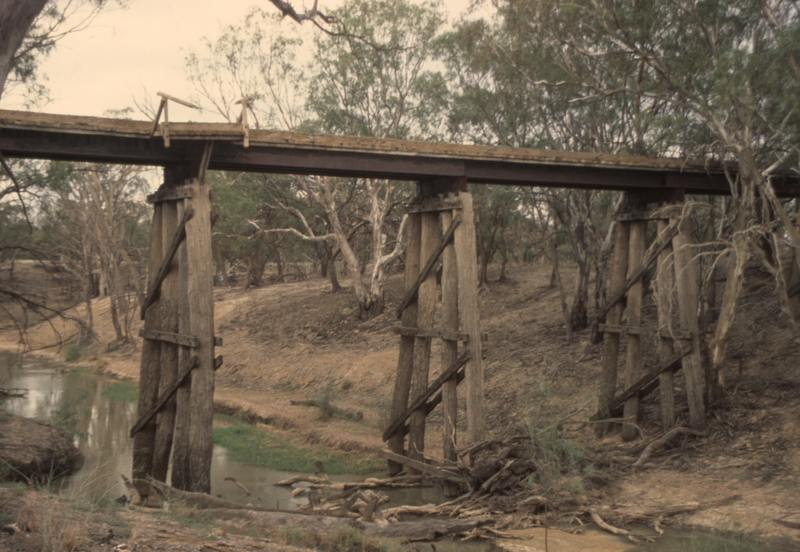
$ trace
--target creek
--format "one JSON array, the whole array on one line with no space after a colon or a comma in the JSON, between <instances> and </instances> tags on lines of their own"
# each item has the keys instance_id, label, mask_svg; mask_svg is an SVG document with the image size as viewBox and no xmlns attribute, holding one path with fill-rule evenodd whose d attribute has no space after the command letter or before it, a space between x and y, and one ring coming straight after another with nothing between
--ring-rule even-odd
<instances>
[{"instance_id":1,"label":"creek","mask_svg":"<svg viewBox=\"0 0 800 552\"><path fill-rule=\"evenodd\" d=\"M0 352L0 386L8 388L23 388L29 390L26 397L12 398L0 403L0 407L11 413L65 427L74 434L75 444L85 454L86 462L78 472L52 482L53 490L72 497L86 498L96 502L115 499L126 493L120 473L131 477L133 440L128 437L129 430L136 421L136 403L117 400L103 394L112 386L120 383L79 367L72 367L30 358L21 358L10 353ZM226 448L214 446L211 473L212 493L233 501L273 508L294 509L308 500L302 497L292 497L292 487L278 487L273 484L296 474L236 461L228 457ZM442 502L441 489L436 487L391 490L388 494L394 504L423 504ZM359 481L366 477L355 475L331 475L334 481ZM251 492L250 497L233 482L225 478L234 478ZM217 417L214 424L224 424L226 420Z\"/></svg>"},{"instance_id":2,"label":"creek","mask_svg":"<svg viewBox=\"0 0 800 552\"><path fill-rule=\"evenodd\" d=\"M136 422L136 403L112 399L103 393L118 382L96 374L87 369L18 356L0 350L0 386L8 388L23 388L28 390L27 397L13 398L0 402L0 407L10 413L67 427L74 435L75 443L87 457L84 466L73 475L53 480L51 490L70 497L83 498L99 503L116 499L126 492L120 473L130 477L132 460L132 440L128 436L129 429ZM276 482L296 474L236 461L229 458L224 447L214 446L212 465L212 493L236 502L294 510L308 499L291 496L292 488L274 486ZM699 531L669 531L666 537L642 548L651 551L687 550L773 550L750 541L742 547L737 538ZM636 548L629 541L587 526L581 535L552 528L548 534L549 549L561 552L594 551L622 551ZM389 490L390 505L439 503L444 500L440 487ZM522 531L513 531L517 543L545 550L545 532L541 527ZM441 541L436 544L438 552L479 552L487 549L486 543ZM334 481L360 481L366 477L355 475L332 475ZM233 482L224 479L233 477L250 491L250 497ZM225 424L225 419L215 418L215 424Z\"/></svg>"}]
</instances>

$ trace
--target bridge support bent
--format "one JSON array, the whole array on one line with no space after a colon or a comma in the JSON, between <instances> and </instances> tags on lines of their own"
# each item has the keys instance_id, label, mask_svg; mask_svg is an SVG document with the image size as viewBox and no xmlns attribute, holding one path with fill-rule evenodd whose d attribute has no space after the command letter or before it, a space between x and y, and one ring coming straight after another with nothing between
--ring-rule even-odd
<instances>
[{"instance_id":1,"label":"bridge support bent","mask_svg":"<svg viewBox=\"0 0 800 552\"><path fill-rule=\"evenodd\" d=\"M214 337L211 256L211 208L209 187L197 178L184 180L182 186L169 179L178 172L166 170L167 182L147 200L154 204L149 263L148 292L142 311L144 322L138 410L140 419L130 432L134 442L133 474L137 488L145 498L149 493L146 477L166 481L170 457L172 455L172 487L184 490L209 493L211 485L210 474L213 444L212 439L214 372L221 364L221 357L215 360L214 349L220 342Z\"/></svg>"}]
</instances>

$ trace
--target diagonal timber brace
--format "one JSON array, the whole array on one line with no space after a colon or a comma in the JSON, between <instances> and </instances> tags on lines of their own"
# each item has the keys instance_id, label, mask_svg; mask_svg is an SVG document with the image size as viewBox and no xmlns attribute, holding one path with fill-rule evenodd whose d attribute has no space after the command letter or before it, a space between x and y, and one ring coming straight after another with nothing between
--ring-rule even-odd
<instances>
[{"instance_id":1,"label":"diagonal timber brace","mask_svg":"<svg viewBox=\"0 0 800 552\"><path fill-rule=\"evenodd\" d=\"M611 416L619 408L630 398L639 393L652 382L662 373L668 370L676 370L681 367L680 360L692 351L688 347L679 351L666 360L661 362L648 372L641 377L632 385L612 401L608 408L608 413L604 413L598 412L589 419L594 420L601 420Z\"/></svg>"},{"instance_id":2,"label":"diagonal timber brace","mask_svg":"<svg viewBox=\"0 0 800 552\"><path fill-rule=\"evenodd\" d=\"M593 336L598 334L598 325L605 321L606 316L615 305L623 300L628 291L634 283L644 276L647 271L652 267L657 260L659 253L665 249L670 244L672 239L678 232L678 220L673 220L668 227L659 234L647 254L641 265L636 268L627 279L623 285L599 310L595 320L595 327L593 331Z\"/></svg>"},{"instance_id":3,"label":"diagonal timber brace","mask_svg":"<svg viewBox=\"0 0 800 552\"><path fill-rule=\"evenodd\" d=\"M437 261L446 247L453 238L454 233L460 222L460 217L455 215L449 227L445 233L428 261L420 272L413 286L408 290L404 299L398 309L396 315L399 320L403 312L415 298L422 283L428 276Z\"/></svg>"},{"instance_id":4,"label":"diagonal timber brace","mask_svg":"<svg viewBox=\"0 0 800 552\"><path fill-rule=\"evenodd\" d=\"M466 352L449 366L438 376L434 382L430 384L426 390L417 397L405 411L404 413L392 422L382 435L383 441L387 441L391 436L401 428L412 413L422 407L426 402L445 382L456 374L460 368L466 364L470 358L469 352ZM429 411L426 408L426 416Z\"/></svg>"},{"instance_id":5,"label":"diagonal timber brace","mask_svg":"<svg viewBox=\"0 0 800 552\"><path fill-rule=\"evenodd\" d=\"M148 307L154 302L160 290L160 286L168 273L173 259L180 245L186 237L186 224L193 216L194 212L191 205L187 205L184 212L183 217L178 226L172 240L159 269L154 279L149 288L147 296L142 306L141 313L141 319L143 320Z\"/></svg>"},{"instance_id":6,"label":"diagonal timber brace","mask_svg":"<svg viewBox=\"0 0 800 552\"><path fill-rule=\"evenodd\" d=\"M190 373L199 363L199 357L193 354L177 375L175 379L169 387L160 395L158 399L130 430L130 436L131 438L155 417L155 416L165 405L183 383Z\"/></svg>"},{"instance_id":7,"label":"diagonal timber brace","mask_svg":"<svg viewBox=\"0 0 800 552\"><path fill-rule=\"evenodd\" d=\"M136 423L130 430L130 437L132 438L160 412L169 400L174 396L178 389L186 380L193 369L198 366L199 359L196 355L192 355L179 373L176 378L159 397L153 405ZM214 367L216 371L222 364L223 359L221 355L215 358Z\"/></svg>"}]
</instances>

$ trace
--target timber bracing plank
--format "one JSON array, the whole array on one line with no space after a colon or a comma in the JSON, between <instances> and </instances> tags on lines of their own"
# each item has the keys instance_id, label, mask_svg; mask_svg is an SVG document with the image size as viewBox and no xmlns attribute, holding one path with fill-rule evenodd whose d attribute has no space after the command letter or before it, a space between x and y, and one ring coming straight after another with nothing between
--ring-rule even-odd
<instances>
[{"instance_id":1,"label":"timber bracing plank","mask_svg":"<svg viewBox=\"0 0 800 552\"><path fill-rule=\"evenodd\" d=\"M418 409L449 379L462 367L466 364L470 357L469 353L466 352L448 367L429 385L425 391L416 398L403 414L394 420L384 432L382 437L383 441L387 441L405 422L414 411Z\"/></svg>"},{"instance_id":2,"label":"timber bracing plank","mask_svg":"<svg viewBox=\"0 0 800 552\"><path fill-rule=\"evenodd\" d=\"M685 348L664 361L660 362L657 366L642 376L634 383L624 391L609 404L608 409L609 415L611 415L626 402L625 401L637 394L662 373L670 369L677 370L682 366L679 363L683 357L690 353L691 349ZM599 412L590 417L591 420L600 420L604 419L604 415Z\"/></svg>"},{"instance_id":3,"label":"timber bracing plank","mask_svg":"<svg viewBox=\"0 0 800 552\"><path fill-rule=\"evenodd\" d=\"M147 296L141 310L141 318L145 319L145 314L148 308L154 301L159 291L160 287L170 268L173 259L181 243L186 238L186 225L192 218L194 214L191 205L187 205L182 218L177 228L172 241L167 249L157 274L150 286Z\"/></svg>"},{"instance_id":4,"label":"timber bracing plank","mask_svg":"<svg viewBox=\"0 0 800 552\"><path fill-rule=\"evenodd\" d=\"M672 238L678 233L678 223L671 224L661 233L657 237L653 245L648 251L644 261L634 270L631 273L620 290L616 292L608 302L600 309L596 318L598 321L603 320L611 309L624 298L630 288L635 282L639 281L645 273L656 261L660 252L671 243Z\"/></svg>"},{"instance_id":5,"label":"timber bracing plank","mask_svg":"<svg viewBox=\"0 0 800 552\"><path fill-rule=\"evenodd\" d=\"M453 341L469 342L470 335L460 332L447 330L414 328L413 327L396 326L392 328L393 333L405 336L422 337L434 338Z\"/></svg>"},{"instance_id":6,"label":"timber bracing plank","mask_svg":"<svg viewBox=\"0 0 800 552\"><path fill-rule=\"evenodd\" d=\"M151 194L146 197L146 202L151 204L169 201L174 201L184 199L191 199L193 196L193 189L189 186L180 186L178 187L169 187Z\"/></svg>"},{"instance_id":7,"label":"timber bracing plank","mask_svg":"<svg viewBox=\"0 0 800 552\"><path fill-rule=\"evenodd\" d=\"M147 339L154 340L176 344L194 348L199 347L199 341L195 336L184 335L176 333L151 330L147 330L143 328L139 331L139 336Z\"/></svg>"},{"instance_id":8,"label":"timber bracing plank","mask_svg":"<svg viewBox=\"0 0 800 552\"><path fill-rule=\"evenodd\" d=\"M182 367L175 379L159 397L152 407L143 415L139 419L130 430L130 438L134 437L144 426L152 420L155 416L166 404L169 400L177 391L194 367L196 367L199 361L198 357L193 355L190 358L188 363Z\"/></svg>"},{"instance_id":9,"label":"timber bracing plank","mask_svg":"<svg viewBox=\"0 0 800 552\"><path fill-rule=\"evenodd\" d=\"M454 217L450 226L441 239L438 245L426 263L413 285L407 292L402 303L398 308L397 313L397 318L400 319L404 311L416 296L423 281L427 278L436 262L441 255L445 248L453 237L455 230L459 225L460 221L459 217Z\"/></svg>"}]
</instances>

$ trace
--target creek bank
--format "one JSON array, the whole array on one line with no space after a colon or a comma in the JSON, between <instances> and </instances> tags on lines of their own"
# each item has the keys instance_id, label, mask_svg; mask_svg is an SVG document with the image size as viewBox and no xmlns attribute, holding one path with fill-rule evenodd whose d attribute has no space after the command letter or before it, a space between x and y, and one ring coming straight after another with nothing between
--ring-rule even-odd
<instances>
[{"instance_id":1,"label":"creek bank","mask_svg":"<svg viewBox=\"0 0 800 552\"><path fill-rule=\"evenodd\" d=\"M84 457L66 431L48 424L8 413L0 409L0 474L0 479L31 481L38 482L73 473L83 467Z\"/></svg>"}]
</instances>

